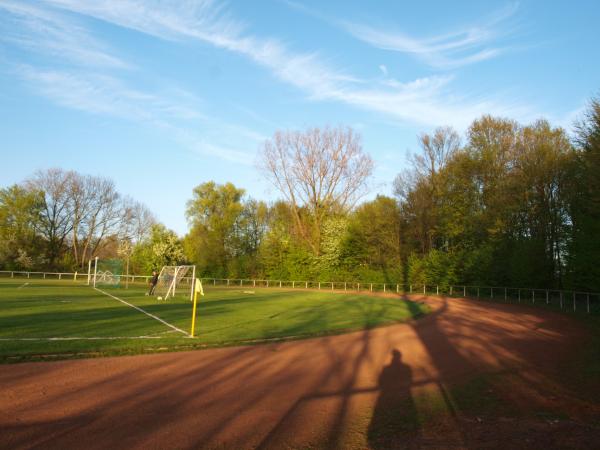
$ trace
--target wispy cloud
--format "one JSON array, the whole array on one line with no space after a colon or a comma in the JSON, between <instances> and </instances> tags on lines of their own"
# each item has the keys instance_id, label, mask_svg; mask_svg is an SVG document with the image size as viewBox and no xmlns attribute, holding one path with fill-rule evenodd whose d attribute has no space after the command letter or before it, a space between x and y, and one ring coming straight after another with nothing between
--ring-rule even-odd
<instances>
[{"instance_id":1,"label":"wispy cloud","mask_svg":"<svg viewBox=\"0 0 600 450\"><path fill-rule=\"evenodd\" d=\"M324 62L318 53L294 53L289 51L285 45L276 39L258 38L245 32L245 24L232 18L224 9L223 5L210 0L163 2L139 2L124 0L115 3L108 0L90 1L68 0L44 0L49 4L160 38L170 40L195 40L210 44L216 47L241 54L270 69L280 79L301 88L311 89L316 96L321 91L333 88L340 82L355 82L359 80L332 67Z\"/></svg>"},{"instance_id":2,"label":"wispy cloud","mask_svg":"<svg viewBox=\"0 0 600 450\"><path fill-rule=\"evenodd\" d=\"M361 41L380 49L410 54L418 58L434 68L443 69L452 69L490 59L510 50L505 46L497 46L497 40L510 35L515 29L514 23L510 23L518 9L518 2L511 3L501 9L494 12L486 19L477 24L465 26L451 32L428 37L416 37L396 29L390 29L383 26L362 23L330 17L316 10L291 0L281 0L287 5L297 11L328 23L349 33Z\"/></svg>"},{"instance_id":3,"label":"wispy cloud","mask_svg":"<svg viewBox=\"0 0 600 450\"><path fill-rule=\"evenodd\" d=\"M130 68L131 64L116 56L114 51L89 34L84 27L71 20L67 20L60 15L46 9L22 2L13 2L9 0L0 3L0 10L10 13L0 17L4 29L0 40L17 45L24 49L68 61L75 64L87 66L123 69Z\"/></svg>"},{"instance_id":4,"label":"wispy cloud","mask_svg":"<svg viewBox=\"0 0 600 450\"><path fill-rule=\"evenodd\" d=\"M513 26L507 22L517 13L518 3L512 3L507 7L492 14L490 18L481 24L467 26L449 33L423 38L414 37L397 30L383 30L379 27L347 21L337 22L344 29L358 39L378 48L398 52L411 54L432 66L438 68L450 69L490 59L504 52L508 48L498 47L495 42L500 38L510 34L513 30Z\"/></svg>"},{"instance_id":5,"label":"wispy cloud","mask_svg":"<svg viewBox=\"0 0 600 450\"><path fill-rule=\"evenodd\" d=\"M15 63L9 68L35 92L61 106L89 113L114 117L164 131L174 140L194 153L249 165L257 144L267 139L264 135L240 125L221 120L213 115L206 115L198 108L203 102L198 96L171 83L160 82L165 86L156 88L151 92L131 85L120 73L124 70L128 72L140 69L118 56L112 48L89 32L86 21L72 13L78 13L106 20L120 16L128 4L112 3L81 5L89 7L104 7L108 17L95 17L91 11L77 10L67 12L68 2L48 2L35 5L7 0L0 5L0 21L5 31L0 39L6 45L13 45L46 58L32 60L29 64ZM166 39L176 40L198 31L185 27L185 16L170 16L162 10L155 10L139 5L142 20L132 22L131 27L139 26L139 30ZM218 9L203 9L202 3L195 2L187 5L196 12L203 11L205 25L211 24L228 33L234 33L234 23L215 22ZM215 29L207 27L197 35L207 38L215 34ZM47 5L50 3L64 8L57 8Z\"/></svg>"},{"instance_id":6,"label":"wispy cloud","mask_svg":"<svg viewBox=\"0 0 600 450\"><path fill-rule=\"evenodd\" d=\"M122 0L117 3L106 0L91 1L75 0L44 0L48 4L166 40L190 40L200 42L243 55L270 71L277 78L300 89L312 100L335 101L383 114L399 121L430 125L449 124L461 127L482 113L503 114L521 117L527 108L506 103L495 98L469 95L458 97L448 89L452 77L431 77L404 83L391 79L364 80L336 68L318 53L299 53L291 50L279 40L257 37L248 32L244 23L231 17L221 4L208 0L177 2L138 2ZM489 32L485 26L434 38L424 42L406 40L403 47L395 43L395 49L409 50L442 64L447 53L476 47L488 39ZM491 57L498 49L484 49L461 56L461 63ZM494 25L514 13L511 9L498 14L487 23ZM454 58L454 65L460 59Z\"/></svg>"},{"instance_id":7,"label":"wispy cloud","mask_svg":"<svg viewBox=\"0 0 600 450\"><path fill-rule=\"evenodd\" d=\"M168 120L189 120L203 118L202 114L198 112L191 106L184 105L161 96L141 91L129 87L113 76L95 74L84 71L44 70L26 65L19 65L16 70L21 77L25 80L40 94L65 107L95 114L104 114L135 121L144 121L155 124Z\"/></svg>"},{"instance_id":8,"label":"wispy cloud","mask_svg":"<svg viewBox=\"0 0 600 450\"><path fill-rule=\"evenodd\" d=\"M78 73L53 70L40 70L30 66L20 65L17 70L22 78L26 80L38 93L65 107L93 114L99 114L123 119L162 130L179 143L193 152L208 156L215 156L226 160L248 165L258 143L264 141L265 136L241 126L227 123L213 117L209 117L195 110L193 105L185 105L185 99L194 98L190 93L170 90L164 95L151 94L131 88L114 77L83 72ZM245 143L248 147L235 148L236 141ZM172 102L173 98L180 101Z\"/></svg>"}]
</instances>

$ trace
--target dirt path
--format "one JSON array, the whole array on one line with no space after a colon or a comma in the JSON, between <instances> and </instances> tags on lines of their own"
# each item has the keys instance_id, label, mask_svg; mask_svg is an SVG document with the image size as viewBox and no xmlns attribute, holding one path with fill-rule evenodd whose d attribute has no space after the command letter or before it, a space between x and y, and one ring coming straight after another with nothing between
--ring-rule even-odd
<instances>
[{"instance_id":1,"label":"dirt path","mask_svg":"<svg viewBox=\"0 0 600 450\"><path fill-rule=\"evenodd\" d=\"M535 397L541 402L563 401L564 395L553 381L569 352L585 339L578 323L562 315L539 310L453 299L427 299L437 310L420 321L337 336L275 344L176 353L0 366L0 448L84 448L89 449L142 448L294 448L437 447L468 447L481 438L469 433L449 386L485 373L507 373L519 378L522 391L499 393L527 404ZM437 418L432 426L403 432L402 427L432 415ZM443 400L427 403L428 395ZM498 436L499 448L507 443ZM545 394L544 389L555 392L552 397ZM401 416L404 423L394 423Z\"/></svg>"}]
</instances>

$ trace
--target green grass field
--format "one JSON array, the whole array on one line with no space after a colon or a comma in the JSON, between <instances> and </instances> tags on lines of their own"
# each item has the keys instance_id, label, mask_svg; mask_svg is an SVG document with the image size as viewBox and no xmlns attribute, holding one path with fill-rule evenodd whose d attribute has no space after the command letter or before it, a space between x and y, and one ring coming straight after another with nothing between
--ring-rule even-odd
<instances>
[{"instance_id":1,"label":"green grass field","mask_svg":"<svg viewBox=\"0 0 600 450\"><path fill-rule=\"evenodd\" d=\"M0 362L38 359L125 354L187 349L208 346L230 345L271 339L307 337L375 327L381 325L413 319L429 312L425 305L405 301L396 297L382 297L360 294L328 292L296 289L205 287L205 297L200 297L194 338L189 338L192 310L190 298L180 297L161 302L152 297L145 296L146 285L130 285L129 289L101 287L103 293L79 282L54 280L0 279Z\"/></svg>"}]
</instances>

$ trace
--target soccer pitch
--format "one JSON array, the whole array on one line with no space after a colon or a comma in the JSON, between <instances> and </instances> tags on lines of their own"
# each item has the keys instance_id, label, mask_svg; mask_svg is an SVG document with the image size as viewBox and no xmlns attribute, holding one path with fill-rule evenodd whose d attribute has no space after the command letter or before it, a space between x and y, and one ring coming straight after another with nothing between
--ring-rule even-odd
<instances>
[{"instance_id":1,"label":"soccer pitch","mask_svg":"<svg viewBox=\"0 0 600 450\"><path fill-rule=\"evenodd\" d=\"M199 297L194 339L189 337L193 304L184 295L163 302L144 295L148 286L130 283L129 288L105 288L95 289L80 282L51 280L0 279L0 361L143 353L255 342L269 339L306 337L374 327L380 325L411 320L428 312L426 305L405 301L398 297L295 289L205 287L205 297Z\"/></svg>"}]
</instances>

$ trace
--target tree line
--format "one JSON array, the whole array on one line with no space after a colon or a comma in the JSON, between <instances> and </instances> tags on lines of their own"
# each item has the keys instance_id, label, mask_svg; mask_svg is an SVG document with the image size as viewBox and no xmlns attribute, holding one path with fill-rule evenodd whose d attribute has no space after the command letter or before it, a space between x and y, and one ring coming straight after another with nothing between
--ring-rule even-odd
<instances>
[{"instance_id":1,"label":"tree line","mask_svg":"<svg viewBox=\"0 0 600 450\"><path fill-rule=\"evenodd\" d=\"M375 199L361 202L368 190L374 162L362 147L361 136L350 128L312 128L301 131L279 131L260 148L258 169L280 194L279 201L268 203L248 197L245 190L230 183L205 182L194 189L186 210L190 231L182 238L158 223L146 207L117 193L111 180L55 169L37 173L23 183L0 190L0 266L4 268L81 268L92 256L128 258L132 272L145 273L166 263L195 263L203 276L230 278L253 277L294 280L379 282L409 284L462 284L582 289L600 292L600 101L594 98L572 135L542 119L526 126L510 119L484 116L474 121L462 138L453 128L442 127L418 137L419 150L411 157L410 165L396 176L393 196L378 195Z\"/></svg>"},{"instance_id":2,"label":"tree line","mask_svg":"<svg viewBox=\"0 0 600 450\"><path fill-rule=\"evenodd\" d=\"M88 260L96 256L105 257L127 256L135 246L147 239L149 232L157 221L146 206L118 193L113 182L106 178L86 175L60 169L50 169L39 171L23 182L0 190L0 267L5 269L38 270L86 270Z\"/></svg>"},{"instance_id":3,"label":"tree line","mask_svg":"<svg viewBox=\"0 0 600 450\"><path fill-rule=\"evenodd\" d=\"M600 292L600 184L600 102L594 99L572 135L542 119L526 126L509 119L484 116L472 122L463 139L447 126L419 136L419 151L411 157L411 164L394 179L394 197L382 196L357 204L366 190L374 162L363 152L359 136L350 129L330 128L277 132L261 149L259 168L281 195L281 200L269 205L245 196L244 190L231 184L204 183L196 188L186 210L191 228L183 243L187 257L199 265L200 272L208 276L234 278L256 276L274 279L325 280L451 285L459 284L584 289Z\"/></svg>"}]
</instances>

